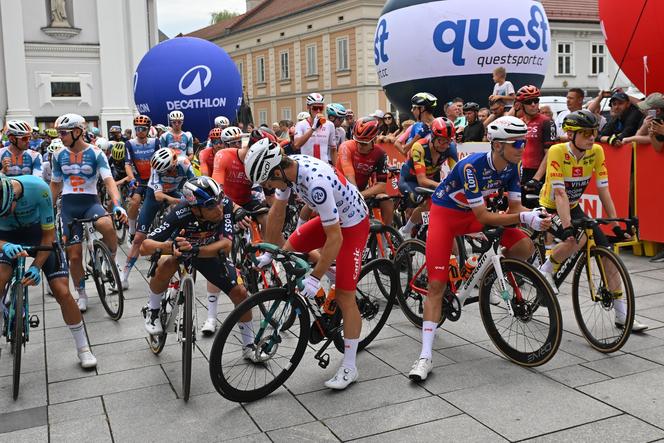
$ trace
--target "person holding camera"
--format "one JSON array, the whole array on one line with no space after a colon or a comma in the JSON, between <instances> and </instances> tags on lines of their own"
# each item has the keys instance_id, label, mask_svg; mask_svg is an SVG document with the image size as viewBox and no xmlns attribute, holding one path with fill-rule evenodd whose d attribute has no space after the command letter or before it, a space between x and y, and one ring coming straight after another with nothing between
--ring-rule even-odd
<instances>
[{"instance_id":1,"label":"person holding camera","mask_svg":"<svg viewBox=\"0 0 664 443\"><path fill-rule=\"evenodd\" d=\"M631 137L627 137L622 140L623 144L628 144L634 142L641 144L652 144L659 153L664 143L664 135L660 135L661 141L657 141L656 134L650 128L659 126L664 134L664 125L661 124L664 117L664 96L660 93L654 93L649 95L646 99L636 104L637 107L645 117L642 124L636 134Z\"/></svg>"},{"instance_id":2,"label":"person holding camera","mask_svg":"<svg viewBox=\"0 0 664 443\"><path fill-rule=\"evenodd\" d=\"M625 138L634 136L637 132L642 120L642 115L638 108L632 103L629 96L621 90L615 90L612 94L609 102L610 108L610 118L606 125L602 128L597 141L609 144L613 146L621 146ZM608 91L600 91L601 97L607 97L609 93Z\"/></svg>"}]
</instances>

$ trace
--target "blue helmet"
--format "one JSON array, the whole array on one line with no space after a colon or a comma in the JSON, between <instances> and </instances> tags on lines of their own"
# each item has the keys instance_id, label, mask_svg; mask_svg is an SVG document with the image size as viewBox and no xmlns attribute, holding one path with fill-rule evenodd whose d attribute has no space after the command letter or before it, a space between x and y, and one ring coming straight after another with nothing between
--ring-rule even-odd
<instances>
[{"instance_id":1,"label":"blue helmet","mask_svg":"<svg viewBox=\"0 0 664 443\"><path fill-rule=\"evenodd\" d=\"M217 205L223 197L223 194L218 184L211 178L204 176L200 176L189 180L184 185L182 189L182 193L185 199L190 206L197 206L212 207Z\"/></svg>"},{"instance_id":2,"label":"blue helmet","mask_svg":"<svg viewBox=\"0 0 664 443\"><path fill-rule=\"evenodd\" d=\"M327 115L330 116L345 118L347 114L346 110L344 106L338 103L333 103L327 106Z\"/></svg>"}]
</instances>

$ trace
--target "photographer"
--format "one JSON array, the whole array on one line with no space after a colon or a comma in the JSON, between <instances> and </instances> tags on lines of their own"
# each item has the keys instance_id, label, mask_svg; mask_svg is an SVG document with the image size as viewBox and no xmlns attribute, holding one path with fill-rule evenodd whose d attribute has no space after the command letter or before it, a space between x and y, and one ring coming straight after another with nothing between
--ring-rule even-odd
<instances>
[{"instance_id":1,"label":"photographer","mask_svg":"<svg viewBox=\"0 0 664 443\"><path fill-rule=\"evenodd\" d=\"M664 125L662 125L662 119L664 116L664 96L659 93L653 93L644 100L636 104L637 107L645 117L641 126L635 135L631 137L627 137L622 140L623 144L635 142L639 144L645 144L652 143L656 150L661 150L664 140L664 136L660 135L661 142L654 136L657 134L650 129L658 126L664 135Z\"/></svg>"}]
</instances>

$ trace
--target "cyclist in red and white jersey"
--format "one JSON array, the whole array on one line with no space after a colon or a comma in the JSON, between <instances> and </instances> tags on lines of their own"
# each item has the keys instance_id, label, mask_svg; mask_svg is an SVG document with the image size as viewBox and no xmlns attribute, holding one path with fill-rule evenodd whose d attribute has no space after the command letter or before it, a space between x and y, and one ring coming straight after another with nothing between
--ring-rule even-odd
<instances>
[{"instance_id":1,"label":"cyclist in red and white jersey","mask_svg":"<svg viewBox=\"0 0 664 443\"><path fill-rule=\"evenodd\" d=\"M208 140L208 146L199 152L199 162L201 175L211 177L214 169L214 160L215 156L224 146L222 139L222 129L215 127L209 131ZM236 128L239 132L241 138L241 129Z\"/></svg>"},{"instance_id":2,"label":"cyclist in red and white jersey","mask_svg":"<svg viewBox=\"0 0 664 443\"><path fill-rule=\"evenodd\" d=\"M312 156L328 163L334 164L336 161L336 153L337 147L335 143L336 131L335 127L333 123L325 120L323 113L325 109L324 98L321 94L313 93L306 98L307 107L310 117L297 123L293 148L300 151L301 154Z\"/></svg>"}]
</instances>

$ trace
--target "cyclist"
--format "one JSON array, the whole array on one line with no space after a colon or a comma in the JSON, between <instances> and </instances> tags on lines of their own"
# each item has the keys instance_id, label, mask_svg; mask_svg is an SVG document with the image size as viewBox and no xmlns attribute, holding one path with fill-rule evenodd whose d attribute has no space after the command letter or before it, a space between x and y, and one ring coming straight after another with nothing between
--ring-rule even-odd
<instances>
[{"instance_id":1,"label":"cyclist","mask_svg":"<svg viewBox=\"0 0 664 443\"><path fill-rule=\"evenodd\" d=\"M180 153L184 154L191 161L194 152L193 147L193 138L191 133L182 131L184 115L181 111L175 110L169 113L169 119L170 129L162 134L159 140L159 143L162 148L169 148L176 149Z\"/></svg>"},{"instance_id":2,"label":"cyclist","mask_svg":"<svg viewBox=\"0 0 664 443\"><path fill-rule=\"evenodd\" d=\"M228 118L224 116L219 116L215 118L214 123L215 127L219 128L222 130L230 126L230 122Z\"/></svg>"},{"instance_id":3,"label":"cyclist","mask_svg":"<svg viewBox=\"0 0 664 443\"><path fill-rule=\"evenodd\" d=\"M123 289L128 289L128 277L139 255L140 244L144 241L157 214L162 205L176 205L180 202L181 196L180 190L186 181L195 177L191 163L185 156L179 155L175 149L167 148L160 148L154 154L151 160L152 173L148 182L143 204L138 215L137 231L132 243L121 278Z\"/></svg>"},{"instance_id":4,"label":"cyclist","mask_svg":"<svg viewBox=\"0 0 664 443\"><path fill-rule=\"evenodd\" d=\"M334 164L336 161L336 153L337 145L335 144L336 128L332 122L325 121L323 113L325 107L323 94L313 93L308 95L306 101L307 107L310 117L300 121L296 125L296 132L293 147L302 154L311 156L320 159L326 163Z\"/></svg>"},{"instance_id":5,"label":"cyclist","mask_svg":"<svg viewBox=\"0 0 664 443\"><path fill-rule=\"evenodd\" d=\"M10 178L0 178L0 287L5 288L12 275L16 257L27 254L21 245L40 246L51 246L56 239L53 207L49 186L39 178L27 175ZM94 368L98 362L89 347L80 311L69 289L67 263L60 250L56 251L42 251L29 254L35 259L26 272L22 284L30 286L38 285L41 280L41 271L45 275L52 293L60 306L63 318L73 336L81 366L85 368ZM6 306L8 300L1 305Z\"/></svg>"},{"instance_id":6,"label":"cyclist","mask_svg":"<svg viewBox=\"0 0 664 443\"><path fill-rule=\"evenodd\" d=\"M246 299L247 293L245 287L237 283L237 274L233 264L220 258L219 251L230 253L233 235L232 204L224 195L215 181L208 177L200 176L185 182L182 191L185 201L178 203L166 217L159 228L152 231L140 247L141 255L150 255L157 249L172 251L174 255L162 257L149 284L149 302L150 313L145 320L145 330L153 336L162 333L161 323L158 319L162 296L167 289L169 281L178 268L178 258L184 255L193 257L193 267L209 281L224 291L235 305ZM243 355L250 360L254 354L253 336L241 333L244 343ZM210 322L216 324L217 308L217 299L209 300L206 325ZM248 324L239 327L251 331L251 314L244 320Z\"/></svg>"},{"instance_id":7,"label":"cyclist","mask_svg":"<svg viewBox=\"0 0 664 443\"><path fill-rule=\"evenodd\" d=\"M595 172L599 198L609 218L617 218L617 213L608 188L608 175L603 148L594 142L598 134L599 120L595 114L587 110L578 110L570 113L563 121L562 127L570 142L557 144L550 148L547 159L546 180L540 194L540 204L552 214L557 214L561 221L560 232L555 234L563 241L556 246L540 269L547 279L556 293L558 292L552 274L557 271L561 263L578 250L586 242L577 243L571 223L572 220L587 217L578 202ZM625 301L621 297L623 291L619 288L608 288L614 291L616 299L615 325L622 328L625 323ZM609 248L609 242L600 228L596 226L593 230L595 240L598 246ZM624 238L625 234L617 222L612 222L613 230L618 238ZM648 326L634 320L632 331L644 331Z\"/></svg>"},{"instance_id":8,"label":"cyclist","mask_svg":"<svg viewBox=\"0 0 664 443\"><path fill-rule=\"evenodd\" d=\"M126 156L126 147L124 142L116 142L112 144L111 153L109 160L109 167L111 168L111 172L118 188L122 185L129 182L129 178L125 168Z\"/></svg>"},{"instance_id":9,"label":"cyclist","mask_svg":"<svg viewBox=\"0 0 664 443\"><path fill-rule=\"evenodd\" d=\"M124 136L122 132L122 130L120 126L114 125L109 130L109 141L113 142L113 141L117 142L118 141L126 142L127 140ZM94 137L94 133L90 133L90 136Z\"/></svg>"},{"instance_id":10,"label":"cyclist","mask_svg":"<svg viewBox=\"0 0 664 443\"><path fill-rule=\"evenodd\" d=\"M32 128L27 122L18 120L11 120L7 122L6 132L10 144L6 147L0 148L0 161L2 164L2 172L8 176L29 175L42 176L41 156L38 152L28 148L31 140L31 134L37 134L32 132Z\"/></svg>"},{"instance_id":11,"label":"cyclist","mask_svg":"<svg viewBox=\"0 0 664 443\"><path fill-rule=\"evenodd\" d=\"M297 228L284 245L284 249L306 252L321 248L320 257L310 275L305 278L302 294L310 299L314 298L320 286L320 280L336 258L336 300L343 316L344 339L345 350L343 361L335 376L325 383L328 388L344 389L359 377L355 361L362 323L355 298L356 287L361 267L362 253L369 234L368 209L357 188L333 167L320 159L304 155L284 156L277 144L266 138L259 141L250 148L245 159L245 173L251 181L276 189L276 199L269 212L267 227L267 241L279 244L289 196L293 191L320 215ZM270 254L262 254L259 265L267 265L271 258Z\"/></svg>"},{"instance_id":12,"label":"cyclist","mask_svg":"<svg viewBox=\"0 0 664 443\"><path fill-rule=\"evenodd\" d=\"M395 147L403 153L401 154L407 154L411 149L415 142L422 138L429 139L430 127L435 118L433 113L437 105L437 97L427 92L421 92L414 95L411 99L411 111L417 122L408 128L403 134L399 136L395 143Z\"/></svg>"},{"instance_id":13,"label":"cyclist","mask_svg":"<svg viewBox=\"0 0 664 443\"><path fill-rule=\"evenodd\" d=\"M216 127L210 130L208 138L208 146L199 152L200 170L202 176L211 176L214 168L214 160L216 153L224 147L224 143L222 138L222 134L227 128L223 130L218 127ZM241 131L239 128L235 128L239 133L240 139L241 141Z\"/></svg>"},{"instance_id":14,"label":"cyclist","mask_svg":"<svg viewBox=\"0 0 664 443\"><path fill-rule=\"evenodd\" d=\"M416 224L421 222L421 212L429 205L428 200L420 203L419 198L415 191L416 186L435 189L441 180L441 170L443 163L447 161L450 169L459 161L455 141L455 129L453 123L445 117L438 117L430 124L431 138L430 142L425 138L421 138L414 142L408 158L401 168L399 183L399 188L404 196L410 200L410 206L417 206L410 216L407 222L399 231L404 239L410 238L412 231Z\"/></svg>"},{"instance_id":15,"label":"cyclist","mask_svg":"<svg viewBox=\"0 0 664 443\"><path fill-rule=\"evenodd\" d=\"M384 150L373 144L379 130L379 123L374 117L365 117L355 122L353 130L353 139L345 142L340 146L337 165L337 170L341 171L348 180L356 186L364 198L386 193L387 169L387 156ZM380 201L380 205L383 222L387 225L392 225L394 206L392 199ZM370 187L368 182L375 177L374 182Z\"/></svg>"},{"instance_id":16,"label":"cyclist","mask_svg":"<svg viewBox=\"0 0 664 443\"><path fill-rule=\"evenodd\" d=\"M448 278L449 271L448 267L454 236L481 231L484 225L505 226L523 223L537 230L549 229L551 218L539 218L542 214L537 211L525 211L521 204L519 177L517 165L521 159L527 131L526 123L512 116L498 118L488 126L488 136L491 141L491 151L487 153L474 153L457 163L451 172L437 188L432 199L429 228L426 245L426 263L429 281L428 293L424 303L424 311L422 331L422 349L409 374L410 378L417 381L425 380L432 369L432 348L438 321L441 317L442 297ZM533 253L534 247L529 237L518 228L505 228L500 244L507 248L506 256L527 259ZM493 213L488 211L483 197L494 192L503 187L508 192L509 208L508 213ZM459 300L462 307L465 300Z\"/></svg>"},{"instance_id":17,"label":"cyclist","mask_svg":"<svg viewBox=\"0 0 664 443\"><path fill-rule=\"evenodd\" d=\"M50 183L52 174L51 161L53 154L65 146L59 138L54 138L51 142L47 148L46 152L42 156L42 177L46 183Z\"/></svg>"},{"instance_id":18,"label":"cyclist","mask_svg":"<svg viewBox=\"0 0 664 443\"><path fill-rule=\"evenodd\" d=\"M106 138L102 137L97 137L95 140L95 146L101 150L108 159L110 156L110 150L111 144Z\"/></svg>"},{"instance_id":19,"label":"cyclist","mask_svg":"<svg viewBox=\"0 0 664 443\"><path fill-rule=\"evenodd\" d=\"M78 306L83 313L87 310L87 297L82 259L82 225L74 225L70 232L69 223L73 218L88 218L94 216L102 216L107 213L100 203L97 188L97 180L101 178L111 198L114 215L126 223L126 212L122 206L119 192L112 176L106 156L97 148L85 142L83 138L86 122L80 115L69 113L58 117L55 126L65 147L57 151L52 158L52 175L50 184L54 206L58 196L62 190L60 214L72 279L78 293ZM99 230L114 259L117 248L117 238L112 221L109 217L102 217L93 224Z\"/></svg>"},{"instance_id":20,"label":"cyclist","mask_svg":"<svg viewBox=\"0 0 664 443\"><path fill-rule=\"evenodd\" d=\"M327 113L328 121L332 122L334 126L335 130L335 146L339 147L342 143L346 141L346 134L344 129L342 125L346 116L346 110L344 106L338 103L333 103L327 106Z\"/></svg>"}]
</instances>

